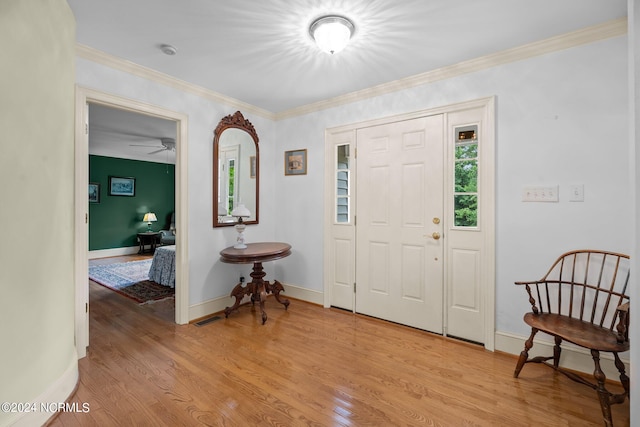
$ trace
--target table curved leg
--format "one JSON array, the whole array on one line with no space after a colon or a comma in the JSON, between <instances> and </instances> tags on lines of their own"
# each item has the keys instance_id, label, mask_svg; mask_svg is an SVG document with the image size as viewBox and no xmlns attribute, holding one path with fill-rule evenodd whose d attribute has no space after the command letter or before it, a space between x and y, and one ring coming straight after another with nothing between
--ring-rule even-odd
<instances>
[{"instance_id":1,"label":"table curved leg","mask_svg":"<svg viewBox=\"0 0 640 427\"><path fill-rule=\"evenodd\" d=\"M260 286L259 291L259 293L260 307L262 319L262 324L264 325L267 320L267 315L264 309L264 305L266 300L267 293L265 289L264 283Z\"/></svg>"},{"instance_id":2,"label":"table curved leg","mask_svg":"<svg viewBox=\"0 0 640 427\"><path fill-rule=\"evenodd\" d=\"M277 301L285 306L286 311L288 307L290 303L291 302L287 299L281 299L280 296L280 292L284 292L284 288L283 285L277 280L273 280L273 284L269 284L269 288L270 292L274 295Z\"/></svg>"},{"instance_id":3,"label":"table curved leg","mask_svg":"<svg viewBox=\"0 0 640 427\"><path fill-rule=\"evenodd\" d=\"M252 294L252 290L249 284L243 287L243 283L238 283L231 292L230 296L235 298L235 304L231 307L224 308L225 318L228 318L229 314L233 311L237 309L245 295Z\"/></svg>"},{"instance_id":4,"label":"table curved leg","mask_svg":"<svg viewBox=\"0 0 640 427\"><path fill-rule=\"evenodd\" d=\"M252 302L257 301L259 302L262 319L263 326L267 320L267 315L264 309L264 304L266 300L267 290L266 292L265 283L269 283L263 280L266 274L264 270L261 262L254 262L253 269L250 275L252 279L250 284L252 287Z\"/></svg>"},{"instance_id":5,"label":"table curved leg","mask_svg":"<svg viewBox=\"0 0 640 427\"><path fill-rule=\"evenodd\" d=\"M248 283L243 288L243 283L238 283L231 292L231 297L235 297L235 302L233 306L224 308L225 318L232 312L237 309L245 296L250 295L252 305L258 302L260 306L261 317L263 326L268 318L265 308L265 304L268 294L272 293L280 304L284 305L286 311L290 303L288 299L280 297L280 292L284 292L284 287L278 280L274 280L273 283L263 280L266 274L263 269L261 262L255 262L251 273L252 281Z\"/></svg>"}]
</instances>

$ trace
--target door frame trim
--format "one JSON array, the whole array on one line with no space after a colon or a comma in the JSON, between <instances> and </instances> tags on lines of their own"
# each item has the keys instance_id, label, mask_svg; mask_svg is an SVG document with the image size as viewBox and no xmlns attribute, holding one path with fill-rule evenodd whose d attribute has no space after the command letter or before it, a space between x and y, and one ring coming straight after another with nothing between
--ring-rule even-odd
<instances>
[{"instance_id":1,"label":"door frame trim","mask_svg":"<svg viewBox=\"0 0 640 427\"><path fill-rule=\"evenodd\" d=\"M145 114L177 122L176 149L175 198L176 226L176 263L175 323L180 324L189 323L188 220L188 176L187 172L188 152L188 117L184 114L153 105L76 85L75 114L75 227L75 283L76 315L75 324L76 346L79 358L86 357L86 348L89 343L88 318L88 282L87 278L88 264L88 194L86 188L89 180L88 169L88 135L86 131L88 124L88 102Z\"/></svg>"},{"instance_id":2,"label":"door frame trim","mask_svg":"<svg viewBox=\"0 0 640 427\"><path fill-rule=\"evenodd\" d=\"M485 349L493 351L495 347L495 302L496 288L495 279L496 275L495 262L496 257L495 240L495 211L496 207L495 192L495 96L494 96L408 113L344 125L325 130L325 167L324 174L325 178L324 209L324 250L323 273L324 307L331 307L331 288L335 270L331 247L334 234L334 205L334 186L333 182L334 174L332 136L348 132L355 132L357 129L433 115L452 113L458 111L479 108L483 108L486 120L485 131L485 155L482 162L490 162L481 168L486 172L482 175L483 191L487 199L482 213L486 220L484 224L486 228L485 250L487 263L485 273L481 279L483 284L484 334L485 338L484 345ZM352 273L355 277L355 267ZM355 251L355 243L352 250Z\"/></svg>"}]
</instances>

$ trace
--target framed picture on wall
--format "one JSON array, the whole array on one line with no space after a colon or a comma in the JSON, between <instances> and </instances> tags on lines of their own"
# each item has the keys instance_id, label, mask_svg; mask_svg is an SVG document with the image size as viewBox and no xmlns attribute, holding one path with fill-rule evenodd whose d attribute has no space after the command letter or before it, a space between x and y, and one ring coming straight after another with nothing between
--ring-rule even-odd
<instances>
[{"instance_id":1,"label":"framed picture on wall","mask_svg":"<svg viewBox=\"0 0 640 427\"><path fill-rule=\"evenodd\" d=\"M307 172L307 149L301 149L297 150L285 151L285 175L305 175Z\"/></svg>"},{"instance_id":2,"label":"framed picture on wall","mask_svg":"<svg viewBox=\"0 0 640 427\"><path fill-rule=\"evenodd\" d=\"M127 196L131 197L135 196L135 178L129 177L123 177L109 176L109 196Z\"/></svg>"},{"instance_id":3,"label":"framed picture on wall","mask_svg":"<svg viewBox=\"0 0 640 427\"><path fill-rule=\"evenodd\" d=\"M98 183L89 183L88 186L88 198L90 203L100 203L100 184Z\"/></svg>"}]
</instances>

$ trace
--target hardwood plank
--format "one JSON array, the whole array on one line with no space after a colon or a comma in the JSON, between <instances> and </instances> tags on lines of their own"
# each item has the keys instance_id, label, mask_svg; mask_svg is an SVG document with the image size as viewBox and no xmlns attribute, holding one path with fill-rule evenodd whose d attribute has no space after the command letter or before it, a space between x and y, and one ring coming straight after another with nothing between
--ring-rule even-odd
<instances>
[{"instance_id":1,"label":"hardwood plank","mask_svg":"<svg viewBox=\"0 0 640 427\"><path fill-rule=\"evenodd\" d=\"M79 361L80 383L70 402L90 404L89 413L60 413L49 425L56 426L121 425L304 426L419 425L448 426L540 425L551 426L602 426L600 408L595 391L539 365L526 365L518 379L512 378L516 356L489 352L478 346L445 338L422 331L336 309L326 309L294 299L287 311L271 297L266 301L269 322L262 326L259 307L242 306L228 317L199 327L195 325L177 325L172 322L171 304L141 306L96 284L90 284L90 345L87 357ZM620 426L629 424L629 403L612 406L614 422Z\"/></svg>"}]
</instances>

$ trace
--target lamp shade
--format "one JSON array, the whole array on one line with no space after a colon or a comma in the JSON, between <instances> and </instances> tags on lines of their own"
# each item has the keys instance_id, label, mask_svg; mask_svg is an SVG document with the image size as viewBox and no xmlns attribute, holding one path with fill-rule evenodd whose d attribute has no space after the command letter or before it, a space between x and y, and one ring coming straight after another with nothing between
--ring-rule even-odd
<instances>
[{"instance_id":1,"label":"lamp shade","mask_svg":"<svg viewBox=\"0 0 640 427\"><path fill-rule=\"evenodd\" d=\"M311 35L320 49L328 53L333 54L338 52L344 49L353 34L355 28L352 22L343 17L337 16L326 16L318 19L311 24L309 31Z\"/></svg>"},{"instance_id":2,"label":"lamp shade","mask_svg":"<svg viewBox=\"0 0 640 427\"><path fill-rule=\"evenodd\" d=\"M145 222L156 222L157 220L155 213L149 212L145 214L143 220Z\"/></svg>"},{"instance_id":3,"label":"lamp shade","mask_svg":"<svg viewBox=\"0 0 640 427\"><path fill-rule=\"evenodd\" d=\"M252 213L246 208L244 204L240 204L235 207L231 213L231 216L238 217L249 217Z\"/></svg>"}]
</instances>

